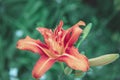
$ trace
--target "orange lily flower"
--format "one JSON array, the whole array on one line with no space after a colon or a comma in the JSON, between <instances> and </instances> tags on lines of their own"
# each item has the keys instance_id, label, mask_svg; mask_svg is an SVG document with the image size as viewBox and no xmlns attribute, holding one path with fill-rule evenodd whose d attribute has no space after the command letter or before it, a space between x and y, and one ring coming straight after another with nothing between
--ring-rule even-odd
<instances>
[{"instance_id":1,"label":"orange lily flower","mask_svg":"<svg viewBox=\"0 0 120 80\"><path fill-rule=\"evenodd\" d=\"M77 48L74 47L74 43L76 42L79 37L79 36L82 32L82 29L78 27L82 25L84 26L86 24L82 21L80 21L76 24L70 28L66 30L65 31L62 27L63 25L63 21L60 21L60 22L56 29L53 32L51 29L43 28L37 28L38 31L43 35L44 39L44 43L39 40L35 40L31 38L28 36L24 39L19 40L17 44L17 48L23 50L29 50L35 53L37 53L41 55L40 59L37 62L33 69L32 74L34 78L39 78L48 70L49 70L56 61L64 62L71 68L77 70L87 71L89 68L89 63L87 57L82 54L79 53Z\"/></svg>"}]
</instances>

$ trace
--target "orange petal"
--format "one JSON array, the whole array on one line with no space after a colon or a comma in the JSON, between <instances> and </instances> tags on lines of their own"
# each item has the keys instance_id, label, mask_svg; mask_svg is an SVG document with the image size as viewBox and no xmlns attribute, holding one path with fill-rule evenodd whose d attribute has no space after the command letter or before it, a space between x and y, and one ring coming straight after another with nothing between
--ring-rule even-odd
<instances>
[{"instance_id":1,"label":"orange petal","mask_svg":"<svg viewBox=\"0 0 120 80\"><path fill-rule=\"evenodd\" d=\"M53 36L54 38L53 33L51 29L43 28L37 28L38 31L43 35L45 43L50 47L50 42L51 44L50 40L53 40Z\"/></svg>"},{"instance_id":2,"label":"orange petal","mask_svg":"<svg viewBox=\"0 0 120 80\"><path fill-rule=\"evenodd\" d=\"M53 33L51 29L43 28L37 28L38 31L42 34L45 39L47 39L53 35Z\"/></svg>"},{"instance_id":3,"label":"orange petal","mask_svg":"<svg viewBox=\"0 0 120 80\"><path fill-rule=\"evenodd\" d=\"M54 32L55 35L59 34L58 31L59 33L62 29L63 23L62 19L59 24L54 31Z\"/></svg>"},{"instance_id":4,"label":"orange petal","mask_svg":"<svg viewBox=\"0 0 120 80\"><path fill-rule=\"evenodd\" d=\"M27 50L31 51L35 53L43 54L43 52L40 47L42 46L43 48L47 48L45 44L44 44L38 40L35 40L31 38L28 36L24 39L22 39L17 42L17 48L23 50Z\"/></svg>"},{"instance_id":5,"label":"orange petal","mask_svg":"<svg viewBox=\"0 0 120 80\"><path fill-rule=\"evenodd\" d=\"M41 56L41 57L38 61L34 67L33 71L32 72L33 77L36 78L40 78L45 72L51 68L55 61L54 59L43 56Z\"/></svg>"},{"instance_id":6,"label":"orange petal","mask_svg":"<svg viewBox=\"0 0 120 80\"><path fill-rule=\"evenodd\" d=\"M71 46L78 40L79 36L82 32L82 30L83 29L79 28L79 26L73 26L72 28L68 29L68 30L65 37L64 42L65 46Z\"/></svg>"},{"instance_id":7,"label":"orange petal","mask_svg":"<svg viewBox=\"0 0 120 80\"><path fill-rule=\"evenodd\" d=\"M73 27L78 26L85 26L86 25L85 22L81 21L80 20L77 24L73 25Z\"/></svg>"},{"instance_id":8,"label":"orange petal","mask_svg":"<svg viewBox=\"0 0 120 80\"><path fill-rule=\"evenodd\" d=\"M70 67L73 69L78 70L87 71L89 69L89 65L88 60L84 55L78 53L80 52L76 51L78 50L74 48L70 48L67 52L69 53L65 53L58 59L63 62L64 62Z\"/></svg>"},{"instance_id":9,"label":"orange petal","mask_svg":"<svg viewBox=\"0 0 120 80\"><path fill-rule=\"evenodd\" d=\"M63 39L61 38L63 38L65 34L64 35L65 31L62 27L63 25L63 21L61 20L59 24L54 31L54 36L56 37L54 37L57 42L62 45L64 44L63 41Z\"/></svg>"}]
</instances>

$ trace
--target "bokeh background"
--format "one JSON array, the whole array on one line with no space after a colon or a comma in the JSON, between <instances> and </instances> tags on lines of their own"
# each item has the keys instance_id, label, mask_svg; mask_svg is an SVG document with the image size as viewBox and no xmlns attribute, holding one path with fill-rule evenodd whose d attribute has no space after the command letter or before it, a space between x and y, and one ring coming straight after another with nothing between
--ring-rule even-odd
<instances>
[{"instance_id":1,"label":"bokeh background","mask_svg":"<svg viewBox=\"0 0 120 80\"><path fill-rule=\"evenodd\" d=\"M80 20L82 20L86 22L86 24L91 23L93 24L92 28L88 36L80 46L79 50L80 52L84 52L88 58L91 58L99 56L105 54L116 53L120 53L120 0L0 0L0 80L34 80L36 79L32 78L31 72L34 65L39 58L39 55L33 53L28 51L23 51L16 49L16 44L19 39L23 38L27 35L28 35L33 38L38 39L43 39L41 35L39 33L35 28L40 26L54 29L61 19L62 20L64 21L64 28L66 29L70 27L76 23ZM92 70L88 71L85 76L81 79L76 79L79 80L120 80L120 59L119 59L113 63L109 64L109 65L97 67L93 67ZM73 80L72 76L67 76L63 74L60 67L58 63L56 63L42 78L41 80Z\"/></svg>"}]
</instances>

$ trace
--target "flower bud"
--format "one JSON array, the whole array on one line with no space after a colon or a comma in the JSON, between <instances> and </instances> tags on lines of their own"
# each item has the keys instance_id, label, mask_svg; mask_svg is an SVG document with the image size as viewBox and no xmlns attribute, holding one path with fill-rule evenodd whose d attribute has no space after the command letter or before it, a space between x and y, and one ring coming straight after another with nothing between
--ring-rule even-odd
<instances>
[{"instance_id":1,"label":"flower bud","mask_svg":"<svg viewBox=\"0 0 120 80\"><path fill-rule=\"evenodd\" d=\"M90 59L89 60L90 66L101 66L111 63L117 59L118 57L119 59L119 54L109 54L105 55L98 57Z\"/></svg>"}]
</instances>

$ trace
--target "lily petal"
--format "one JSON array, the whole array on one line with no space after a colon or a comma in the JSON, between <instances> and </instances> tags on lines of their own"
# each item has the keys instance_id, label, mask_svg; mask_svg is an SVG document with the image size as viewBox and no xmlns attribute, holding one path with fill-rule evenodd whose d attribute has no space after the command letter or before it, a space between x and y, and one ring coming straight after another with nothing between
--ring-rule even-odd
<instances>
[{"instance_id":1,"label":"lily petal","mask_svg":"<svg viewBox=\"0 0 120 80\"><path fill-rule=\"evenodd\" d=\"M63 22L62 20L61 20L58 26L55 28L54 33L56 35L60 33L57 33L63 30L63 28L62 30Z\"/></svg>"},{"instance_id":2,"label":"lily petal","mask_svg":"<svg viewBox=\"0 0 120 80\"><path fill-rule=\"evenodd\" d=\"M61 20L58 26L55 28L54 33L54 39L59 45L63 45L64 47L64 41L63 43L65 35L65 33L64 35L65 31L62 27L63 25L63 21Z\"/></svg>"},{"instance_id":3,"label":"lily petal","mask_svg":"<svg viewBox=\"0 0 120 80\"><path fill-rule=\"evenodd\" d=\"M35 40L33 39L28 36L24 39L22 39L17 42L17 48L22 50L26 50L33 51L31 52L42 54L40 55L44 54L42 50L41 51L40 46L42 46L42 48L46 48L48 47L39 40Z\"/></svg>"},{"instance_id":4,"label":"lily petal","mask_svg":"<svg viewBox=\"0 0 120 80\"><path fill-rule=\"evenodd\" d=\"M78 40L79 36L82 32L82 29L78 27L80 26L76 26L71 28L70 27L69 31L67 31L64 41L65 46L73 46L74 43Z\"/></svg>"},{"instance_id":5,"label":"lily petal","mask_svg":"<svg viewBox=\"0 0 120 80\"><path fill-rule=\"evenodd\" d=\"M53 33L51 29L43 28L35 28L43 35L44 39L48 39L48 38L52 37Z\"/></svg>"},{"instance_id":6,"label":"lily petal","mask_svg":"<svg viewBox=\"0 0 120 80\"><path fill-rule=\"evenodd\" d=\"M43 28L37 28L38 31L43 35L45 43L50 47L51 47L51 41L53 41L53 36L54 38L53 33L51 29Z\"/></svg>"},{"instance_id":7,"label":"lily petal","mask_svg":"<svg viewBox=\"0 0 120 80\"><path fill-rule=\"evenodd\" d=\"M40 78L46 71L50 69L56 60L51 58L49 58L45 56L41 56L41 58L39 59L34 67L34 68L32 72L33 77L36 78Z\"/></svg>"},{"instance_id":8,"label":"lily petal","mask_svg":"<svg viewBox=\"0 0 120 80\"><path fill-rule=\"evenodd\" d=\"M63 56L60 57L59 60L66 63L70 68L77 70L87 71L89 69L89 65L88 60L84 55L80 54L79 54L78 50L74 48L70 48L68 52L67 50L68 53L64 53Z\"/></svg>"}]
</instances>

